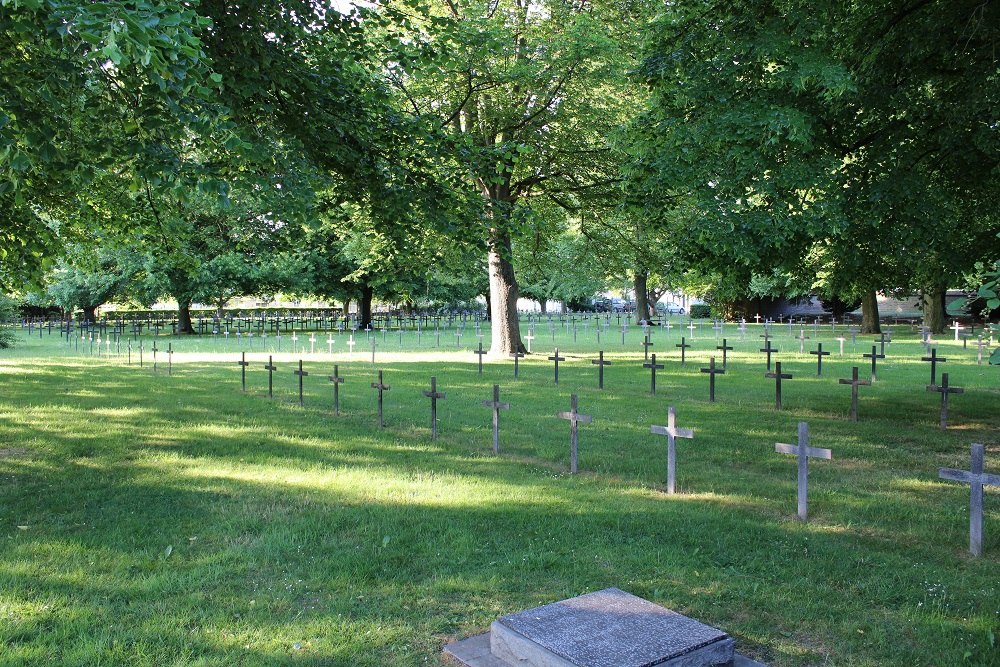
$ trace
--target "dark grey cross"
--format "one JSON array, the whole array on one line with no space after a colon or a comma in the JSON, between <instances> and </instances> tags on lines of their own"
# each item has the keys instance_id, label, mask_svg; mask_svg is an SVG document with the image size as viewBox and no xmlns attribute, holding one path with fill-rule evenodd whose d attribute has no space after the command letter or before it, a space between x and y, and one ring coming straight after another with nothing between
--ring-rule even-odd
<instances>
[{"instance_id":1,"label":"dark grey cross","mask_svg":"<svg viewBox=\"0 0 1000 667\"><path fill-rule=\"evenodd\" d=\"M683 367L685 365L686 349L692 347L691 345L686 343L685 339L682 335L681 341L682 342L674 346L681 349L681 361Z\"/></svg>"},{"instance_id":2,"label":"dark grey cross","mask_svg":"<svg viewBox=\"0 0 1000 667\"><path fill-rule=\"evenodd\" d=\"M604 355L603 350L599 352L599 360L591 360L591 363L599 366L599 389L603 389L604 381L604 366L611 365L612 362L604 360Z\"/></svg>"},{"instance_id":3,"label":"dark grey cross","mask_svg":"<svg viewBox=\"0 0 1000 667\"><path fill-rule=\"evenodd\" d=\"M873 344L871 354L865 353L862 357L871 359L871 381L876 381L877 359L885 359L885 355L879 354L877 352L877 346Z\"/></svg>"},{"instance_id":4,"label":"dark grey cross","mask_svg":"<svg viewBox=\"0 0 1000 667\"><path fill-rule=\"evenodd\" d=\"M131 339L127 340L127 363L130 367L131 363L131 353L132 349L131 344Z\"/></svg>"},{"instance_id":5,"label":"dark grey cross","mask_svg":"<svg viewBox=\"0 0 1000 667\"><path fill-rule=\"evenodd\" d=\"M375 364L376 342L376 340L373 336L371 339L372 365L374 366Z\"/></svg>"},{"instance_id":6,"label":"dark grey cross","mask_svg":"<svg viewBox=\"0 0 1000 667\"><path fill-rule=\"evenodd\" d=\"M173 352L172 347L172 343L168 343L168 348L167 352L168 356L168 376L172 376L172 358Z\"/></svg>"},{"instance_id":7,"label":"dark grey cross","mask_svg":"<svg viewBox=\"0 0 1000 667\"><path fill-rule=\"evenodd\" d=\"M767 354L767 371L770 372L771 368L771 355L779 351L778 349L771 346L771 342L768 338L765 342L766 343L765 348L761 348L759 351Z\"/></svg>"},{"instance_id":8,"label":"dark grey cross","mask_svg":"<svg viewBox=\"0 0 1000 667\"><path fill-rule=\"evenodd\" d=\"M431 426L432 440L435 440L437 436L437 399L445 399L446 395L442 392L438 392L436 386L436 377L432 376L431 379L431 387L429 391L424 390L423 395L431 399Z\"/></svg>"},{"instance_id":9,"label":"dark grey cross","mask_svg":"<svg viewBox=\"0 0 1000 667\"><path fill-rule=\"evenodd\" d=\"M884 332L880 332L880 337L879 341L880 347L880 353L884 358L885 354L885 346L887 342L891 342L891 337L887 338L887 334Z\"/></svg>"},{"instance_id":10,"label":"dark grey cross","mask_svg":"<svg viewBox=\"0 0 1000 667\"><path fill-rule=\"evenodd\" d=\"M936 348L932 348L930 351L930 356L921 358L921 361L931 362L931 385L936 385L936 367L937 363L943 363L947 362L947 358L939 357L938 358Z\"/></svg>"},{"instance_id":11,"label":"dark grey cross","mask_svg":"<svg viewBox=\"0 0 1000 667\"><path fill-rule=\"evenodd\" d=\"M713 355L710 359L710 366L707 368L701 368L699 372L709 374L710 378L710 402L715 402L715 376L718 374L725 374L725 368L716 368L715 359Z\"/></svg>"},{"instance_id":12,"label":"dark grey cross","mask_svg":"<svg viewBox=\"0 0 1000 667\"><path fill-rule=\"evenodd\" d=\"M649 357L649 348L655 345L650 339L650 337L648 334L644 336L644 340L642 344L644 348L644 361L648 361Z\"/></svg>"},{"instance_id":13,"label":"dark grey cross","mask_svg":"<svg viewBox=\"0 0 1000 667\"><path fill-rule=\"evenodd\" d=\"M727 339L723 337L721 346L717 346L716 349L722 351L722 365L723 369L727 369L727 352L734 350L734 347L727 345Z\"/></svg>"},{"instance_id":14,"label":"dark grey cross","mask_svg":"<svg viewBox=\"0 0 1000 667\"><path fill-rule=\"evenodd\" d=\"M482 345L482 341L480 339L478 346L478 350L474 353L478 355L478 371L479 375L482 375L483 369L483 356L489 353L485 350L484 350Z\"/></svg>"},{"instance_id":15,"label":"dark grey cross","mask_svg":"<svg viewBox=\"0 0 1000 667\"><path fill-rule=\"evenodd\" d=\"M797 493L798 507L798 517L803 521L807 521L808 489L808 458L832 459L832 453L830 449L808 447L808 424L804 422L798 422L798 445L776 443L774 450L778 453L797 455L798 459L798 485Z\"/></svg>"},{"instance_id":16,"label":"dark grey cross","mask_svg":"<svg viewBox=\"0 0 1000 667\"><path fill-rule=\"evenodd\" d=\"M840 379L839 384L852 384L852 394L850 419L854 422L858 422L858 386L871 386L871 381L864 381L859 379L859 370L856 366L852 368L852 379Z\"/></svg>"},{"instance_id":17,"label":"dark grey cross","mask_svg":"<svg viewBox=\"0 0 1000 667\"><path fill-rule=\"evenodd\" d=\"M945 468L939 468L939 478L968 483L971 487L970 496L970 552L975 556L980 556L982 551L983 523L983 489L984 485L1000 486L1000 475L984 473L984 459L985 449L983 444L973 443L971 447L971 471L966 471L957 469Z\"/></svg>"},{"instance_id":18,"label":"dark grey cross","mask_svg":"<svg viewBox=\"0 0 1000 667\"><path fill-rule=\"evenodd\" d=\"M493 436L493 450L494 454L499 454L499 410L510 410L510 404L499 400L500 392L499 384L493 386L493 401L486 400L482 401L483 406L492 408L493 414L492 432Z\"/></svg>"},{"instance_id":19,"label":"dark grey cross","mask_svg":"<svg viewBox=\"0 0 1000 667\"><path fill-rule=\"evenodd\" d=\"M500 403L500 385L496 384L493 387L493 401L483 401L483 407L489 408L493 408L493 454L500 454L500 410L510 410L510 403Z\"/></svg>"},{"instance_id":20,"label":"dark grey cross","mask_svg":"<svg viewBox=\"0 0 1000 667\"><path fill-rule=\"evenodd\" d=\"M273 373L277 371L277 367L273 363L273 357L269 355L269 361L265 368L269 372L268 383L268 392L269 398L273 398Z\"/></svg>"},{"instance_id":21,"label":"dark grey cross","mask_svg":"<svg viewBox=\"0 0 1000 667\"><path fill-rule=\"evenodd\" d=\"M464 332L460 329L456 329L455 333L456 339L456 347L460 347L461 345L461 338Z\"/></svg>"},{"instance_id":22,"label":"dark grey cross","mask_svg":"<svg viewBox=\"0 0 1000 667\"><path fill-rule=\"evenodd\" d=\"M823 352L822 342L820 342L816 345L818 345L817 350L811 351L810 350L810 354L817 356L817 375L820 376L822 375L822 360L824 356L829 356L832 354L829 351Z\"/></svg>"},{"instance_id":23,"label":"dark grey cross","mask_svg":"<svg viewBox=\"0 0 1000 667\"><path fill-rule=\"evenodd\" d=\"M578 467L578 423L591 423L593 420L592 416L578 413L578 403L576 394L571 394L571 411L558 413L557 417L569 420L571 424L571 435L570 468L572 474L576 474Z\"/></svg>"},{"instance_id":24,"label":"dark grey cross","mask_svg":"<svg viewBox=\"0 0 1000 667\"><path fill-rule=\"evenodd\" d=\"M796 338L800 343L800 354L804 354L804 341L810 339L810 337L804 335L804 329L800 329L800 335Z\"/></svg>"},{"instance_id":25,"label":"dark grey cross","mask_svg":"<svg viewBox=\"0 0 1000 667\"><path fill-rule=\"evenodd\" d=\"M339 416L339 388L340 384L344 383L344 378L339 375L339 366L335 364L333 374L328 377L329 382L333 384L334 408L335 415Z\"/></svg>"},{"instance_id":26,"label":"dark grey cross","mask_svg":"<svg viewBox=\"0 0 1000 667\"><path fill-rule=\"evenodd\" d=\"M644 363L642 368L648 368L651 372L651 394L656 395L656 373L657 369L663 369L665 365L656 363L656 355L654 352L651 356L651 361Z\"/></svg>"},{"instance_id":27,"label":"dark grey cross","mask_svg":"<svg viewBox=\"0 0 1000 667\"><path fill-rule=\"evenodd\" d=\"M524 353L517 351L510 353L514 360L514 376L516 380L519 376L519 359L524 357L525 355Z\"/></svg>"},{"instance_id":28,"label":"dark grey cross","mask_svg":"<svg viewBox=\"0 0 1000 667\"><path fill-rule=\"evenodd\" d=\"M153 369L155 373L157 370L157 352L159 351L156 344L155 339L152 347L153 357Z\"/></svg>"},{"instance_id":29,"label":"dark grey cross","mask_svg":"<svg viewBox=\"0 0 1000 667\"><path fill-rule=\"evenodd\" d=\"M782 379L792 379L792 374L785 374L781 372L781 362L775 362L775 371L766 373L764 377L775 380L775 393L776 399L775 404L777 410L781 410L782 402L781 383Z\"/></svg>"},{"instance_id":30,"label":"dark grey cross","mask_svg":"<svg viewBox=\"0 0 1000 667\"><path fill-rule=\"evenodd\" d=\"M928 385L925 390L941 393L941 405L940 424L942 429L947 429L948 405L948 395L952 393L958 394L965 393L963 388L949 386L948 373L942 373L942 385Z\"/></svg>"},{"instance_id":31,"label":"dark grey cross","mask_svg":"<svg viewBox=\"0 0 1000 667\"><path fill-rule=\"evenodd\" d=\"M559 383L559 361L564 361L567 359L564 357L560 357L558 348L554 348L554 356L551 356L546 359L554 362L554 382L557 386Z\"/></svg>"},{"instance_id":32,"label":"dark grey cross","mask_svg":"<svg viewBox=\"0 0 1000 667\"><path fill-rule=\"evenodd\" d=\"M693 430L685 428L676 428L676 418L674 406L668 406L668 423L666 427L655 425L651 426L651 434L664 435L668 438L667 465L667 494L675 494L676 464L676 437L692 439L694 435Z\"/></svg>"},{"instance_id":33,"label":"dark grey cross","mask_svg":"<svg viewBox=\"0 0 1000 667\"><path fill-rule=\"evenodd\" d=\"M309 375L308 371L303 370L303 363L301 359L299 361L298 370L292 372L298 376L299 394L299 399L300 407L304 407L303 386L304 377Z\"/></svg>"},{"instance_id":34,"label":"dark grey cross","mask_svg":"<svg viewBox=\"0 0 1000 667\"><path fill-rule=\"evenodd\" d=\"M379 427L384 427L383 408L383 392L391 389L391 386L383 384L383 370L378 370L378 381L371 383L371 388L378 390L378 409Z\"/></svg>"}]
</instances>

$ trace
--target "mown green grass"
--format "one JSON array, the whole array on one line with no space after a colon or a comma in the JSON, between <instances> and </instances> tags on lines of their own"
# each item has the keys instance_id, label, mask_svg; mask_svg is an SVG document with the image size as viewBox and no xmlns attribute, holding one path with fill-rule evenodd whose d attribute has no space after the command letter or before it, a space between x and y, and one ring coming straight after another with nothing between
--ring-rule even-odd
<instances>
[{"instance_id":1,"label":"mown green grass","mask_svg":"<svg viewBox=\"0 0 1000 667\"><path fill-rule=\"evenodd\" d=\"M938 429L939 396L925 391L930 371L913 336L898 333L873 387L861 387L860 424L848 422L850 387L838 385L872 343L864 336L839 359L832 332L819 331L828 351L823 378L782 327L775 344L787 373L783 411L777 412L755 329L743 344L730 326L730 371L718 379L716 404L708 403L708 377L699 373L717 343L711 330L697 334L685 368L680 368L677 331L653 333L659 360L665 364L652 397L635 327L623 347L616 329L601 335L609 366L604 391L597 390L596 332L550 332L543 323L516 382L511 361L488 362L478 375L471 327L458 348L450 332L436 349L433 335L379 338L374 367L363 332L353 356L336 337L335 356L306 354L305 409L297 407L297 354L276 354L275 401L267 400L266 352L255 341L246 394L241 393L236 341L160 338L177 351L170 377L161 352L155 374L145 340L144 368L71 350L55 336L33 337L0 360L0 665L438 665L443 643L485 630L496 616L609 586L619 587L730 631L743 651L774 665L1000 665L1000 497L988 488L983 558L968 555L968 487L937 479L937 467L968 467L970 442L986 443L988 470L1000 470L1000 370L975 364L975 351L946 340L938 344L952 383L967 392L951 398L951 429ZM834 461L811 462L809 523L795 520L795 458L774 454L774 442L794 442L797 421L809 421L812 445L833 449ZM668 404L677 407L679 425L696 429L695 440L678 442L678 495L664 495L665 440L649 433L650 424L664 424ZM571 392L595 423L580 426L580 475L568 475L568 424L554 415L568 409ZM492 456L488 400L495 382L513 408L501 416L501 457ZM447 397L439 403L439 439L431 442L427 390L432 374ZM376 427L374 380L384 370L386 429ZM327 374L340 364L342 415L334 418ZM557 388L547 357L555 344L565 356Z\"/></svg>"}]
</instances>

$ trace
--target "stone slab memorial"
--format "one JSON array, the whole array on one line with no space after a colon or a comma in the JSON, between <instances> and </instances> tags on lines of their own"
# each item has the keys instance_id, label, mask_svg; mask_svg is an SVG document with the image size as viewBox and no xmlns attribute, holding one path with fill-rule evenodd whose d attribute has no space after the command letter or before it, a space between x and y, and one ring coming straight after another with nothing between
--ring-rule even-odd
<instances>
[{"instance_id":1,"label":"stone slab memorial","mask_svg":"<svg viewBox=\"0 0 1000 667\"><path fill-rule=\"evenodd\" d=\"M616 588L610 588L502 617L492 623L490 632L444 646L444 652L459 664L471 667L652 667L704 667L724 665L739 667L763 667L763 665L736 653L734 640L725 632Z\"/></svg>"}]
</instances>

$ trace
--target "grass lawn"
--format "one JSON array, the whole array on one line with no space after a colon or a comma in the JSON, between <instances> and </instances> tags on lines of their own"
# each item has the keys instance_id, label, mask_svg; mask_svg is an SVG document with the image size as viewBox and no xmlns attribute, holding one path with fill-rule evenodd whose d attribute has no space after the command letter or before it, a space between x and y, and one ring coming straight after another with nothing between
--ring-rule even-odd
<instances>
[{"instance_id":1,"label":"grass lawn","mask_svg":"<svg viewBox=\"0 0 1000 667\"><path fill-rule=\"evenodd\" d=\"M614 585L730 632L742 652L773 665L1000 665L1000 489L987 487L983 557L968 554L969 486L938 479L938 467L968 468L970 443L986 443L986 470L1000 473L1000 368L976 365L975 349L944 339L937 345L952 384L966 391L950 397L950 429L938 428L940 394L926 392L930 372L915 334L898 327L872 387L861 387L860 423L849 422L850 387L837 384L856 364L868 376L871 337L848 338L843 359L828 325L804 345L833 351L817 378L815 361L779 326L774 344L785 373L783 411L774 410L774 381L765 379L759 326L742 342L730 324L728 373L717 378L716 403L708 402L708 376L699 372L718 343L707 325L696 335L681 368L678 330L653 334L658 360L657 395L650 395L639 331L633 326L623 347L619 330L570 332L540 325L516 381L510 360L488 362L479 376L471 328L459 342L450 331L436 348L433 334L378 337L375 367L363 332L353 355L337 335L333 355L326 354L326 334L317 334L316 354L275 353L275 399L267 399L267 352L254 340L244 395L237 361L247 342L160 337L156 373L146 338L142 366L69 347L56 335L30 338L0 358L0 665L438 665L444 643L483 631L497 616ZM810 460L810 522L797 521L795 458L774 453L775 442L795 443L797 421L809 422L811 446L832 448L833 461ZM666 424L667 405L676 406L678 426L694 428L694 440L678 440L677 495L664 494L666 438L649 434L651 424ZM580 426L580 475L568 475L569 424L554 415L569 408L571 393L594 422ZM513 409L501 414L501 456L492 455L490 399L494 382ZM446 398L438 403L439 439L430 440L430 401L423 396L432 375ZM377 428L375 370L384 370L386 429ZM331 415L333 362L343 376L340 417ZM298 407L297 360L305 358L305 409ZM609 359L603 392L597 389L596 350ZM548 357L557 344L563 356L558 387ZM175 349L169 376L163 349Z\"/></svg>"}]
</instances>

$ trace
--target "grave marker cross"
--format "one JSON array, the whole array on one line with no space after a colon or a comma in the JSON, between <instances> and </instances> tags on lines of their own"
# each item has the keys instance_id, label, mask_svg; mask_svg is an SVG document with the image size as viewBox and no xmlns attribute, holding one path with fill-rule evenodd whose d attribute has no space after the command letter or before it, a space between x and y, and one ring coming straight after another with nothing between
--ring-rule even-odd
<instances>
[{"instance_id":1,"label":"grave marker cross","mask_svg":"<svg viewBox=\"0 0 1000 667\"><path fill-rule=\"evenodd\" d=\"M859 370L856 366L852 368L852 379L840 379L839 384L850 384L852 388L851 410L850 417L851 421L858 422L858 386L871 386L871 381L863 381L859 379Z\"/></svg>"},{"instance_id":2,"label":"grave marker cross","mask_svg":"<svg viewBox=\"0 0 1000 667\"><path fill-rule=\"evenodd\" d=\"M437 436L437 400L446 398L445 394L436 390L436 377L432 376L431 379L431 387L429 391L423 391L423 395L431 399L431 424L432 440L435 440Z\"/></svg>"},{"instance_id":3,"label":"grave marker cross","mask_svg":"<svg viewBox=\"0 0 1000 667\"><path fill-rule=\"evenodd\" d=\"M479 375L482 375L483 369L483 355L488 354L488 351L483 350L482 342L480 339L478 346L478 350L474 353L478 355L478 371Z\"/></svg>"},{"instance_id":4,"label":"grave marker cross","mask_svg":"<svg viewBox=\"0 0 1000 667\"><path fill-rule=\"evenodd\" d=\"M649 333L644 336L644 340L642 344L644 348L644 361L649 361L649 348L655 345L650 339Z\"/></svg>"},{"instance_id":5,"label":"grave marker cross","mask_svg":"<svg viewBox=\"0 0 1000 667\"><path fill-rule=\"evenodd\" d=\"M578 467L578 423L590 423L594 420L591 415L583 415L578 412L578 402L576 394L571 394L571 411L558 413L558 417L564 419L569 420L571 424L571 437L570 468L572 474L576 474Z\"/></svg>"},{"instance_id":6,"label":"grave marker cross","mask_svg":"<svg viewBox=\"0 0 1000 667\"><path fill-rule=\"evenodd\" d=\"M939 468L939 475L941 479L970 483L970 552L975 556L980 556L982 551L983 521L983 489L984 485L1000 486L1000 475L984 473L984 460L985 448L983 444L975 443L971 445L971 467L969 471L947 468Z\"/></svg>"},{"instance_id":7,"label":"grave marker cross","mask_svg":"<svg viewBox=\"0 0 1000 667\"><path fill-rule=\"evenodd\" d=\"M766 373L764 377L775 380L775 400L776 410L781 410L782 401L781 384L782 379L792 379L793 375L789 374L781 373L781 362L775 362L775 371Z\"/></svg>"},{"instance_id":8,"label":"grave marker cross","mask_svg":"<svg viewBox=\"0 0 1000 667\"><path fill-rule=\"evenodd\" d=\"M237 363L241 366L241 379L242 391L245 392L246 390L246 368L251 363L246 361L246 353L243 351L241 360Z\"/></svg>"},{"instance_id":9,"label":"grave marker cross","mask_svg":"<svg viewBox=\"0 0 1000 667\"><path fill-rule=\"evenodd\" d=\"M643 364L643 368L647 368L651 370L651 394L656 395L656 373L657 369L663 369L665 365L656 363L656 354L652 353L651 361Z\"/></svg>"},{"instance_id":10,"label":"grave marker cross","mask_svg":"<svg viewBox=\"0 0 1000 667\"><path fill-rule=\"evenodd\" d=\"M734 347L727 345L727 339L723 337L721 346L717 346L716 349L722 351L722 365L723 369L727 369L727 352L734 350Z\"/></svg>"},{"instance_id":11,"label":"grave marker cross","mask_svg":"<svg viewBox=\"0 0 1000 667\"><path fill-rule=\"evenodd\" d=\"M701 368L699 372L709 374L710 378L710 402L715 402L715 376L718 374L725 374L725 368L716 368L715 359L713 355L710 359L710 366L707 368Z\"/></svg>"},{"instance_id":12,"label":"grave marker cross","mask_svg":"<svg viewBox=\"0 0 1000 667\"><path fill-rule=\"evenodd\" d=\"M559 361L564 361L567 359L564 357L560 357L558 348L554 348L554 355L547 358L549 360L554 362L554 382L557 386L559 383Z\"/></svg>"},{"instance_id":13,"label":"grave marker cross","mask_svg":"<svg viewBox=\"0 0 1000 667\"><path fill-rule=\"evenodd\" d=\"M959 331L966 329L960 325L957 320L953 322L953 326L949 327L955 331L955 341L957 342L959 339Z\"/></svg>"},{"instance_id":14,"label":"grave marker cross","mask_svg":"<svg viewBox=\"0 0 1000 667\"><path fill-rule=\"evenodd\" d=\"M292 372L298 376L299 392L299 399L300 407L303 407L304 403L303 396L303 381L304 377L309 375L308 372L303 370L303 363L300 358L299 363L298 370Z\"/></svg>"},{"instance_id":15,"label":"grave marker cross","mask_svg":"<svg viewBox=\"0 0 1000 667\"><path fill-rule=\"evenodd\" d=\"M667 494L675 494L676 462L676 437L692 439L694 435L693 430L685 428L677 428L675 424L676 419L674 406L668 406L668 423L666 427L655 425L651 426L651 434L664 435L668 438L667 467Z\"/></svg>"},{"instance_id":16,"label":"grave marker cross","mask_svg":"<svg viewBox=\"0 0 1000 667\"><path fill-rule=\"evenodd\" d=\"M599 353L599 360L591 360L592 364L598 365L599 369L599 389L603 390L604 380L604 366L611 365L612 362L604 360L604 354L602 349Z\"/></svg>"},{"instance_id":17,"label":"grave marker cross","mask_svg":"<svg viewBox=\"0 0 1000 667\"><path fill-rule=\"evenodd\" d=\"M876 368L878 359L884 359L886 355L878 354L877 351L877 346L873 344L871 354L864 353L862 357L871 359L871 381L876 381Z\"/></svg>"},{"instance_id":18,"label":"grave marker cross","mask_svg":"<svg viewBox=\"0 0 1000 667\"><path fill-rule=\"evenodd\" d=\"M942 383L940 386L936 385L928 385L925 390L941 393L941 404L940 425L942 429L947 429L948 405L948 395L952 393L959 394L964 393L964 389L959 387L950 387L948 379L949 377L948 373L942 373Z\"/></svg>"},{"instance_id":19,"label":"grave marker cross","mask_svg":"<svg viewBox=\"0 0 1000 667\"><path fill-rule=\"evenodd\" d=\"M371 383L371 388L378 390L378 411L379 427L384 429L383 406L383 392L391 389L391 386L383 384L383 370L378 370L378 381Z\"/></svg>"},{"instance_id":20,"label":"grave marker cross","mask_svg":"<svg viewBox=\"0 0 1000 667\"><path fill-rule=\"evenodd\" d=\"M797 455L798 459L798 518L803 521L807 521L808 487L808 458L832 459L832 453L830 449L808 447L808 424L804 422L798 422L798 445L776 443L774 450L778 453Z\"/></svg>"},{"instance_id":21,"label":"grave marker cross","mask_svg":"<svg viewBox=\"0 0 1000 667\"><path fill-rule=\"evenodd\" d=\"M810 354L817 356L817 375L820 376L822 375L822 358L825 356L829 356L832 354L829 351L823 352L822 342L819 342L817 350L811 351L810 350Z\"/></svg>"},{"instance_id":22,"label":"grave marker cross","mask_svg":"<svg viewBox=\"0 0 1000 667\"><path fill-rule=\"evenodd\" d=\"M921 361L931 362L931 385L936 385L936 367L937 363L943 363L947 362L947 358L939 357L938 358L936 348L932 348L930 351L930 356L921 358Z\"/></svg>"},{"instance_id":23,"label":"grave marker cross","mask_svg":"<svg viewBox=\"0 0 1000 667\"><path fill-rule=\"evenodd\" d=\"M265 368L269 372L268 383L268 391L269 399L273 398L273 373L277 371L277 367L273 363L273 357L269 355L269 361Z\"/></svg>"},{"instance_id":24,"label":"grave marker cross","mask_svg":"<svg viewBox=\"0 0 1000 667\"><path fill-rule=\"evenodd\" d=\"M682 335L681 342L682 343L676 344L674 346L681 349L681 362L683 367L685 364L685 357L686 349L692 347L691 345L686 343L685 339Z\"/></svg>"},{"instance_id":25,"label":"grave marker cross","mask_svg":"<svg viewBox=\"0 0 1000 667\"><path fill-rule=\"evenodd\" d=\"M334 370L332 375L328 376L329 382L333 384L334 400L334 411L335 415L339 416L339 385L344 383L344 378L339 376L339 365L334 365Z\"/></svg>"},{"instance_id":26,"label":"grave marker cross","mask_svg":"<svg viewBox=\"0 0 1000 667\"><path fill-rule=\"evenodd\" d=\"M519 359L524 357L525 355L524 353L517 351L510 353L514 360L514 377L516 380L519 376Z\"/></svg>"},{"instance_id":27,"label":"grave marker cross","mask_svg":"<svg viewBox=\"0 0 1000 667\"><path fill-rule=\"evenodd\" d=\"M800 354L804 354L804 341L810 339L810 337L804 335L804 329L800 329L800 335L796 338L800 343Z\"/></svg>"},{"instance_id":28,"label":"grave marker cross","mask_svg":"<svg viewBox=\"0 0 1000 667\"><path fill-rule=\"evenodd\" d=\"M766 339L765 342L766 343L765 348L762 348L758 351L766 353L767 357L767 371L770 372L771 370L771 354L780 351L776 348L772 348L770 339Z\"/></svg>"},{"instance_id":29,"label":"grave marker cross","mask_svg":"<svg viewBox=\"0 0 1000 667\"><path fill-rule=\"evenodd\" d=\"M492 408L493 414L492 432L493 438L493 450L494 454L499 454L499 410L510 410L510 403L502 402L499 401L500 389L498 384L493 385L493 401L486 400L482 401L483 406Z\"/></svg>"}]
</instances>

